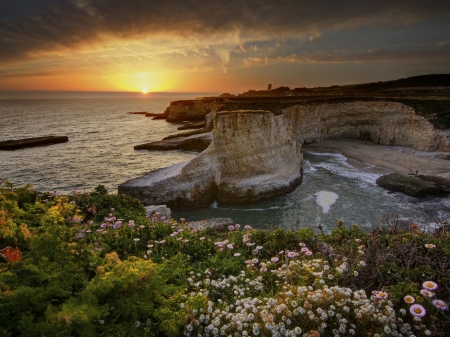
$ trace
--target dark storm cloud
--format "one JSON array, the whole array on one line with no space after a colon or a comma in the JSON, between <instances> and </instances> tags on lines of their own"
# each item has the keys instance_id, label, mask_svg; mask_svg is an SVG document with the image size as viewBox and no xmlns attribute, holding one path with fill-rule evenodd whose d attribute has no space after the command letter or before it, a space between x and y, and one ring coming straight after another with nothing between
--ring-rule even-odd
<instances>
[{"instance_id":1,"label":"dark storm cloud","mask_svg":"<svg viewBox=\"0 0 450 337\"><path fill-rule=\"evenodd\" d=\"M325 30L338 30L372 26L395 27L412 25L417 22L449 19L450 5L449 0L425 1L352 1L326 0L312 2L308 0L263 1L259 0L200 1L196 0L167 0L163 1L147 0L71 0L47 1L31 0L25 1L5 0L0 2L0 61L19 60L40 52L87 46L113 38L126 39L144 38L159 35L175 36L187 38L191 36L218 36L231 33L264 37L283 37Z\"/></svg>"}]
</instances>

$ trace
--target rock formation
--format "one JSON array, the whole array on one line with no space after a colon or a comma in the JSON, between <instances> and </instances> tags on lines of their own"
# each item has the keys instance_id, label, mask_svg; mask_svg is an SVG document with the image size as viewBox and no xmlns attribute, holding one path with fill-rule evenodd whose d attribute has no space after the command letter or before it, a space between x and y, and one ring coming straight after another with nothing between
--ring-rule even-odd
<instances>
[{"instance_id":1,"label":"rock formation","mask_svg":"<svg viewBox=\"0 0 450 337\"><path fill-rule=\"evenodd\" d=\"M14 150L31 147L47 145L62 143L70 141L67 136L43 136L45 137L40 137L28 138L16 140L9 140L0 142L0 150Z\"/></svg>"},{"instance_id":2,"label":"rock formation","mask_svg":"<svg viewBox=\"0 0 450 337\"><path fill-rule=\"evenodd\" d=\"M134 150L143 150L160 151L175 150L198 151L200 152L206 149L210 144L212 140L212 136L211 132L206 132L208 133L204 133L185 137L179 137L164 139L160 141L156 141L144 144L134 146Z\"/></svg>"},{"instance_id":3,"label":"rock formation","mask_svg":"<svg viewBox=\"0 0 450 337\"><path fill-rule=\"evenodd\" d=\"M170 207L185 208L203 207L215 200L224 204L252 202L281 195L290 191L302 181L302 165L301 145L296 142L293 136L291 127L282 116L276 116L267 111L224 111L216 114L211 145L197 157L189 162L177 164L170 167L153 171L141 177L127 181L119 186L119 192L138 198L146 205L159 204L166 204Z\"/></svg>"},{"instance_id":4,"label":"rock formation","mask_svg":"<svg viewBox=\"0 0 450 337\"><path fill-rule=\"evenodd\" d=\"M299 105L286 109L283 114L292 125L294 135L298 141L304 144L316 142L329 138L346 138L367 140L382 145L401 145L424 151L450 151L450 132L435 129L427 119L415 113L414 109L403 104L394 102L362 102L356 101L347 103Z\"/></svg>"},{"instance_id":5,"label":"rock formation","mask_svg":"<svg viewBox=\"0 0 450 337\"><path fill-rule=\"evenodd\" d=\"M215 108L222 100L217 98L212 98L210 99L183 100L175 101L171 102L169 107L165 111L164 113L167 117L167 121L193 121L204 120L205 116Z\"/></svg>"},{"instance_id":6,"label":"rock formation","mask_svg":"<svg viewBox=\"0 0 450 337\"><path fill-rule=\"evenodd\" d=\"M388 175L384 175L378 178L376 182L379 186L391 191L397 192L401 192L408 195L416 197L422 197L436 195L442 195L448 193L449 180L431 176L422 176L426 179L421 179L421 176L417 177L408 175L396 174L390 174Z\"/></svg>"}]
</instances>

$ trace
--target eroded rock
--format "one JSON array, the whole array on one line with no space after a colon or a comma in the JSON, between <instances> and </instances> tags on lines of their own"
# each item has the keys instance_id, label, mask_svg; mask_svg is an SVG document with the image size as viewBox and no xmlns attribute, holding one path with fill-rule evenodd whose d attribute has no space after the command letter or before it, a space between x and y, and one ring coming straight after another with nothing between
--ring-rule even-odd
<instances>
[{"instance_id":1,"label":"eroded rock","mask_svg":"<svg viewBox=\"0 0 450 337\"><path fill-rule=\"evenodd\" d=\"M156 151L177 150L198 151L200 152L205 150L210 144L212 140L212 136L211 132L207 132L209 133L204 133L187 137L182 137L166 139L160 141L156 141L144 144L134 146L134 150L151 150Z\"/></svg>"},{"instance_id":2,"label":"eroded rock","mask_svg":"<svg viewBox=\"0 0 450 337\"><path fill-rule=\"evenodd\" d=\"M417 197L421 197L446 194L447 192L442 188L438 186L434 183L430 181L426 181L414 176L398 174L390 174L379 177L376 182L379 186L391 191L400 192L412 196Z\"/></svg>"},{"instance_id":3,"label":"eroded rock","mask_svg":"<svg viewBox=\"0 0 450 337\"><path fill-rule=\"evenodd\" d=\"M157 204L166 204L173 208L194 208L203 207L215 200L224 204L248 203L270 198L287 193L300 184L302 176L302 162L301 145L296 142L291 129L283 116L276 116L267 111L224 111L216 114L211 145L197 157L189 162L177 164L170 167L153 171L141 177L127 181L119 186L119 192L138 198L146 205Z\"/></svg>"},{"instance_id":4,"label":"eroded rock","mask_svg":"<svg viewBox=\"0 0 450 337\"><path fill-rule=\"evenodd\" d=\"M392 102L357 102L298 105L285 110L284 115L292 124L294 135L298 141L304 144L312 143L331 138L344 138L366 140L382 145L397 145L409 147L424 151L450 151L450 135L449 131L435 129L433 125L424 117L415 113L413 108L400 103Z\"/></svg>"}]
</instances>

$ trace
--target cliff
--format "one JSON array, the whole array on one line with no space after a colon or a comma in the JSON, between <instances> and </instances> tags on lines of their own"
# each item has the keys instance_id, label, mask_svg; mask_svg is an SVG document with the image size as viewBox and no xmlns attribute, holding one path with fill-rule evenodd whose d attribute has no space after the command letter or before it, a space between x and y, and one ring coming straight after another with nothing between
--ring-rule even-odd
<instances>
[{"instance_id":1,"label":"cliff","mask_svg":"<svg viewBox=\"0 0 450 337\"><path fill-rule=\"evenodd\" d=\"M214 107L215 102L220 102L220 99L212 98L213 99L191 100L184 100L174 101L170 103L169 107L167 107L164 113L167 117L167 121L193 121L204 120L205 117Z\"/></svg>"},{"instance_id":2,"label":"cliff","mask_svg":"<svg viewBox=\"0 0 450 337\"><path fill-rule=\"evenodd\" d=\"M226 204L252 202L281 195L290 191L302 181L302 164L301 145L296 142L291 128L282 116L276 116L267 111L226 111L216 113L212 141L209 147L193 160L151 172L141 177L127 181L119 186L119 192L138 198L145 204L165 204L177 208L186 208L203 207L216 200L220 203Z\"/></svg>"},{"instance_id":3,"label":"cliff","mask_svg":"<svg viewBox=\"0 0 450 337\"><path fill-rule=\"evenodd\" d=\"M292 126L294 136L301 143L311 143L330 138L345 138L367 140L382 145L398 145L410 147L423 151L450 151L450 134L448 130L437 130L429 120L423 116L416 114L413 108L397 102L382 102L378 101L366 102L352 102L329 104L311 104L294 106L285 110L283 114Z\"/></svg>"}]
</instances>

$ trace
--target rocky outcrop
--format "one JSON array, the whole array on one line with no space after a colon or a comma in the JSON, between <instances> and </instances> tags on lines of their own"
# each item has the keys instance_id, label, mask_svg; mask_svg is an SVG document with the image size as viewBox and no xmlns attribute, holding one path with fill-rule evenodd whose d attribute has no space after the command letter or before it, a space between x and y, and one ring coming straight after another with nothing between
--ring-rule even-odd
<instances>
[{"instance_id":1,"label":"rocky outcrop","mask_svg":"<svg viewBox=\"0 0 450 337\"><path fill-rule=\"evenodd\" d=\"M231 218L211 218L204 220L191 222L190 224L193 228L198 229L203 229L208 227L212 227L218 231L221 232L228 231L228 226L235 224Z\"/></svg>"},{"instance_id":2,"label":"rocky outcrop","mask_svg":"<svg viewBox=\"0 0 450 337\"><path fill-rule=\"evenodd\" d=\"M176 121L195 121L204 120L205 116L210 112L215 109L217 109L222 99L212 98L211 99L185 100L175 101L171 102L169 107L165 111L164 113L167 117L167 121L171 122Z\"/></svg>"},{"instance_id":3,"label":"rocky outcrop","mask_svg":"<svg viewBox=\"0 0 450 337\"><path fill-rule=\"evenodd\" d=\"M158 151L175 150L198 151L200 152L205 150L210 144L212 140L212 132L204 133L185 137L179 137L164 139L160 141L156 141L144 144L134 146L134 150L143 150Z\"/></svg>"},{"instance_id":4,"label":"rocky outcrop","mask_svg":"<svg viewBox=\"0 0 450 337\"><path fill-rule=\"evenodd\" d=\"M202 129L206 127L206 123L204 122L199 122L195 123L189 123L177 128L179 130L183 130L198 129Z\"/></svg>"},{"instance_id":5,"label":"rocky outcrop","mask_svg":"<svg viewBox=\"0 0 450 337\"><path fill-rule=\"evenodd\" d=\"M382 145L401 145L424 151L450 151L450 135L448 131L438 130L425 118L415 113L414 109L401 103L373 101L360 102L356 101L347 103L299 105L286 109L283 114L292 125L294 135L298 141L304 144L311 143L330 138L346 138L366 140Z\"/></svg>"},{"instance_id":6,"label":"rocky outcrop","mask_svg":"<svg viewBox=\"0 0 450 337\"><path fill-rule=\"evenodd\" d=\"M9 140L0 142L0 150L14 150L31 147L39 146L48 145L67 142L69 140L67 136L43 136L45 137L40 137L28 138L16 140Z\"/></svg>"},{"instance_id":7,"label":"rocky outcrop","mask_svg":"<svg viewBox=\"0 0 450 337\"><path fill-rule=\"evenodd\" d=\"M414 176L398 174L390 174L379 177L376 182L379 186L391 191L397 192L401 192L408 195L416 197L421 197L446 194L448 192L444 186L441 186L437 183L432 181L432 179L424 180Z\"/></svg>"},{"instance_id":8,"label":"rocky outcrop","mask_svg":"<svg viewBox=\"0 0 450 337\"><path fill-rule=\"evenodd\" d=\"M147 215L153 217L157 216L157 219L162 219L160 218L165 217L166 221L171 219L171 209L167 207L165 206L167 205L150 205L152 206L147 206L145 207Z\"/></svg>"},{"instance_id":9,"label":"rocky outcrop","mask_svg":"<svg viewBox=\"0 0 450 337\"><path fill-rule=\"evenodd\" d=\"M253 202L281 195L290 191L302 181L302 163L301 146L294 139L291 128L282 116L276 116L267 111L225 111L216 114L211 145L197 157L189 162L177 164L170 167L153 171L141 177L127 181L119 186L119 192L138 198L146 205L157 204L165 204L173 208L196 208L206 206L215 200L224 204Z\"/></svg>"}]
</instances>

